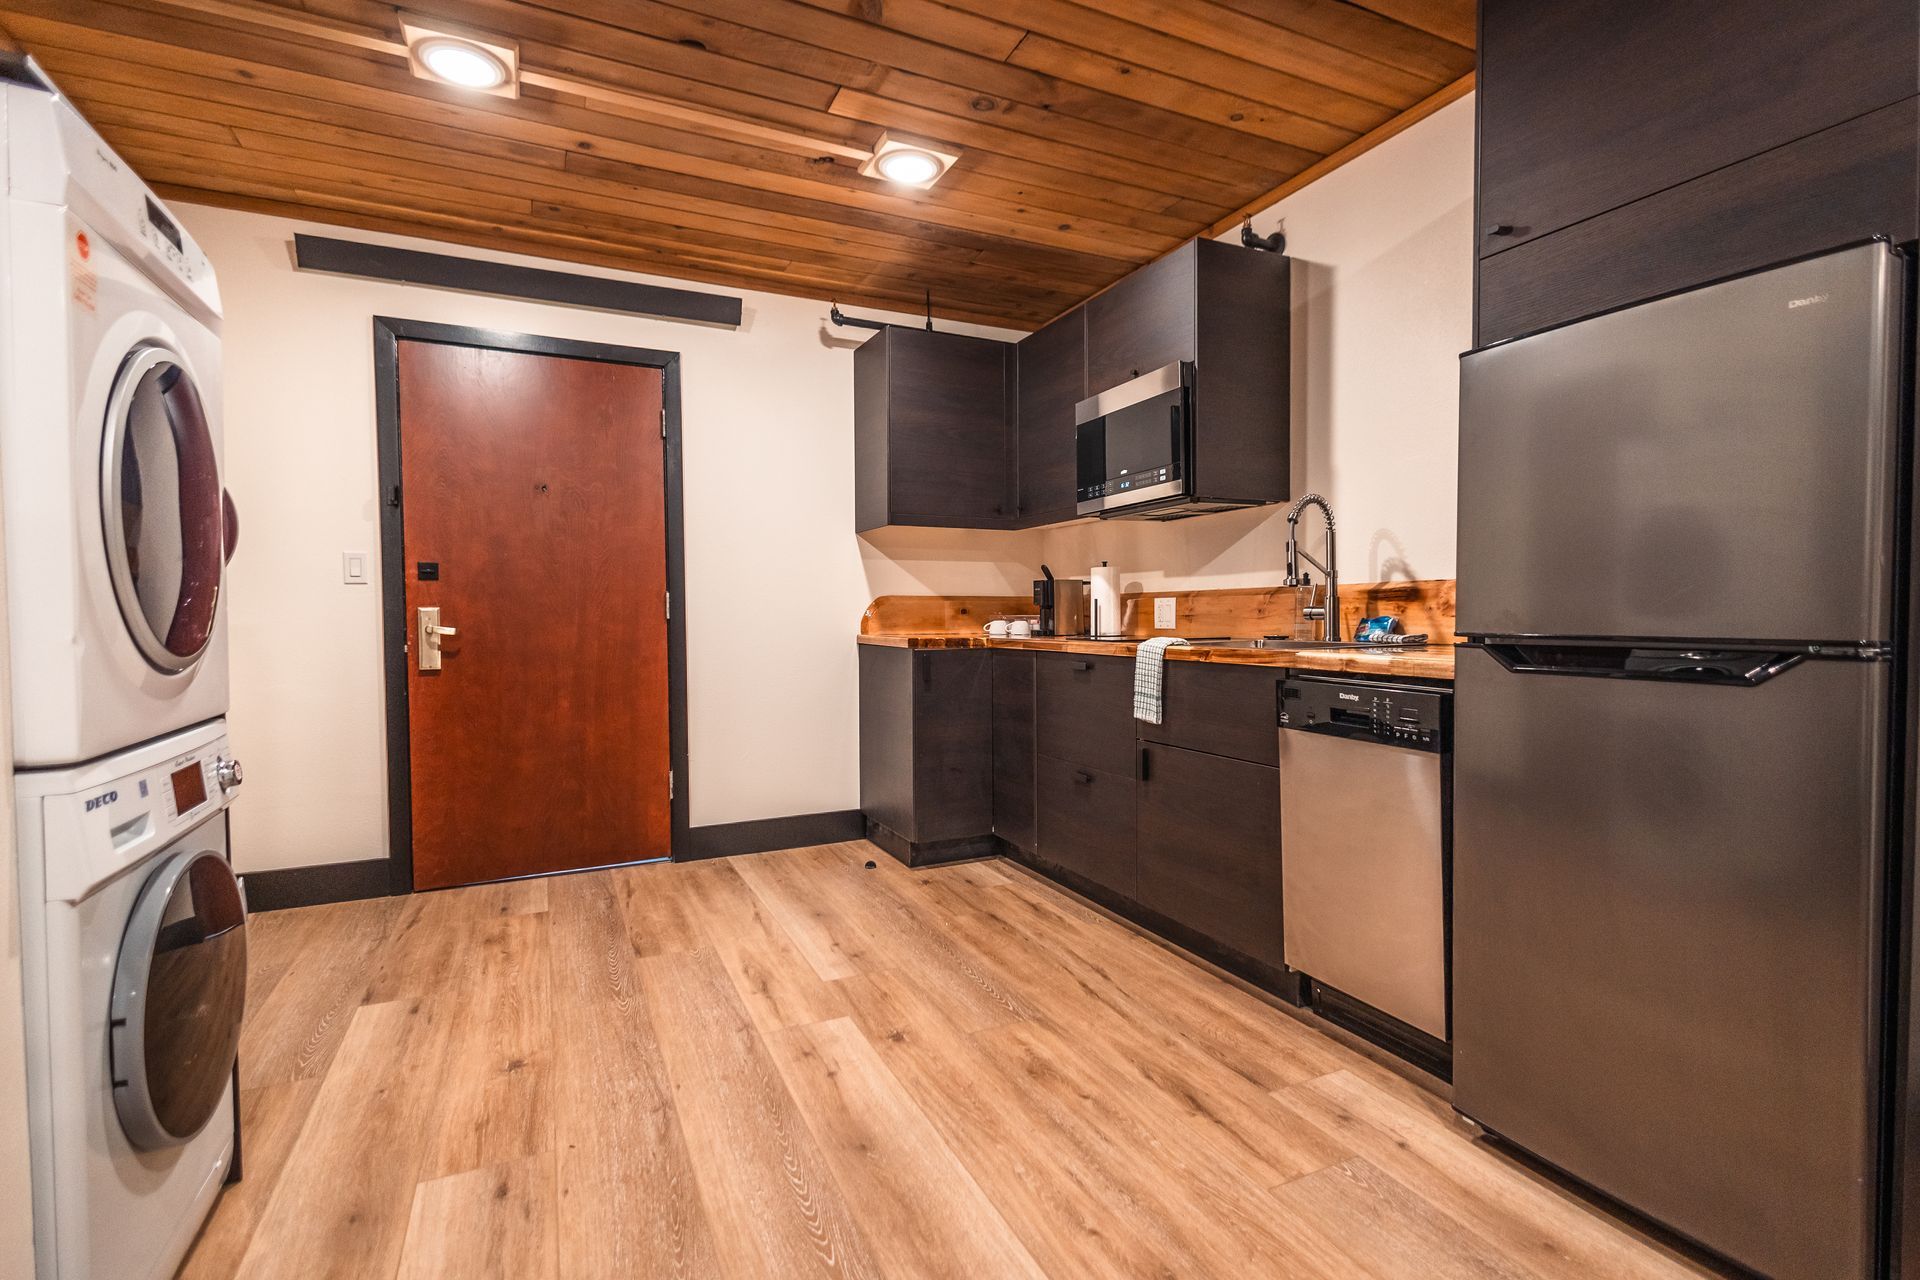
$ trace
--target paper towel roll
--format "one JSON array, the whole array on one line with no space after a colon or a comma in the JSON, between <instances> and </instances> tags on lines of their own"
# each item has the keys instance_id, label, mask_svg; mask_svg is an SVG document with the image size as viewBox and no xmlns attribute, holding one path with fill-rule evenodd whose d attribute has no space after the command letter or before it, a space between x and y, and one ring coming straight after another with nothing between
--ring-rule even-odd
<instances>
[{"instance_id":1,"label":"paper towel roll","mask_svg":"<svg viewBox=\"0 0 1920 1280\"><path fill-rule=\"evenodd\" d=\"M1121 630L1121 604L1117 572L1104 561L1091 569L1089 594L1090 608L1089 624L1092 635L1118 635Z\"/></svg>"}]
</instances>

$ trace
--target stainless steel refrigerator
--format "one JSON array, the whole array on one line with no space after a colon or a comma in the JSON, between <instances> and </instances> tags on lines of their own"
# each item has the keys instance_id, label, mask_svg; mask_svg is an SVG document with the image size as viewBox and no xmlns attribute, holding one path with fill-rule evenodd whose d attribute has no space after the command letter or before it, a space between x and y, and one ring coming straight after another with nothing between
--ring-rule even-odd
<instances>
[{"instance_id":1,"label":"stainless steel refrigerator","mask_svg":"<svg viewBox=\"0 0 1920 1280\"><path fill-rule=\"evenodd\" d=\"M1780 1279L1872 1275L1878 1263L1891 1083L1888 1042L1904 786L1903 737L1911 356L1910 259L1877 241L1832 252L1468 353L1462 374L1458 631L1472 639L1457 655L1453 995L1455 1107L1488 1130L1731 1260Z\"/></svg>"}]
</instances>

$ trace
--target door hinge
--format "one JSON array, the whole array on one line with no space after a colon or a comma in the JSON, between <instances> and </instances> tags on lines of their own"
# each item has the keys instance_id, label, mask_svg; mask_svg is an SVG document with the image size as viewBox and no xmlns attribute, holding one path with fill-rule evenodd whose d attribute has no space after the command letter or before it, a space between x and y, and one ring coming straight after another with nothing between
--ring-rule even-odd
<instances>
[{"instance_id":1,"label":"door hinge","mask_svg":"<svg viewBox=\"0 0 1920 1280\"><path fill-rule=\"evenodd\" d=\"M671 592L667 591L665 598L665 615L668 620L671 620Z\"/></svg>"},{"instance_id":2,"label":"door hinge","mask_svg":"<svg viewBox=\"0 0 1920 1280\"><path fill-rule=\"evenodd\" d=\"M675 798L675 775L673 770L669 770L669 800Z\"/></svg>"},{"instance_id":3,"label":"door hinge","mask_svg":"<svg viewBox=\"0 0 1920 1280\"><path fill-rule=\"evenodd\" d=\"M663 440L667 434L667 413L663 404L660 417L660 433Z\"/></svg>"}]
</instances>

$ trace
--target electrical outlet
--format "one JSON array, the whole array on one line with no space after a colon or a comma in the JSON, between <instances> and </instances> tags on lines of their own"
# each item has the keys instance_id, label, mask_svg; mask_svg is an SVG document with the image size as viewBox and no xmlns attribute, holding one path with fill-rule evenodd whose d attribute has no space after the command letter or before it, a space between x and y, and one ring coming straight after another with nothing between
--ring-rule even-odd
<instances>
[{"instance_id":1,"label":"electrical outlet","mask_svg":"<svg viewBox=\"0 0 1920 1280\"><path fill-rule=\"evenodd\" d=\"M1176 625L1176 600L1170 597L1161 597L1154 600L1154 629L1159 630L1173 629Z\"/></svg>"}]
</instances>

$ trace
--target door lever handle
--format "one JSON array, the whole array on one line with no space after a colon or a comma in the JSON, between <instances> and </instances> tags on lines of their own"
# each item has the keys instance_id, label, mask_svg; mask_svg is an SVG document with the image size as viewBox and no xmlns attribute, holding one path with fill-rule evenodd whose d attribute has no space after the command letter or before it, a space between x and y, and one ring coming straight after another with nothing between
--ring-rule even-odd
<instances>
[{"instance_id":1,"label":"door lever handle","mask_svg":"<svg viewBox=\"0 0 1920 1280\"><path fill-rule=\"evenodd\" d=\"M439 606L423 606L416 610L415 653L418 669L422 671L436 671L441 669L441 641L443 637L455 636L459 633L455 627L440 625L440 610Z\"/></svg>"}]
</instances>

